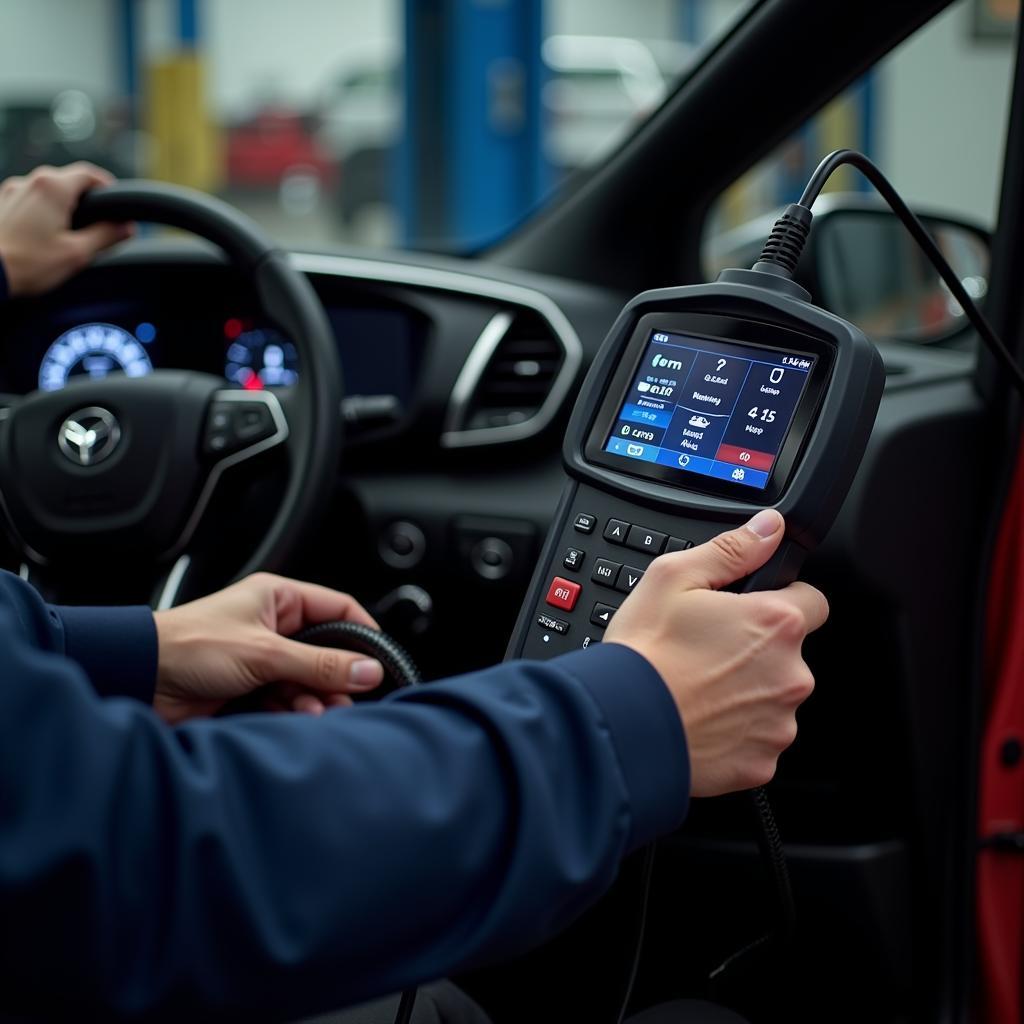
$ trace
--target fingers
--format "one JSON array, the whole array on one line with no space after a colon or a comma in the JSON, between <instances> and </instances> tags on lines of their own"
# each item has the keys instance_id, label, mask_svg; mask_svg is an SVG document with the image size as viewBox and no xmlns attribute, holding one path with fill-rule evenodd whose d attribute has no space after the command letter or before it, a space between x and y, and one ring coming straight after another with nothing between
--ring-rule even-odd
<instances>
[{"instance_id":1,"label":"fingers","mask_svg":"<svg viewBox=\"0 0 1024 1024\"><path fill-rule=\"evenodd\" d=\"M99 252L131 237L134 232L134 225L128 224L101 222L70 232L70 240L82 262L87 263Z\"/></svg>"},{"instance_id":2,"label":"fingers","mask_svg":"<svg viewBox=\"0 0 1024 1024\"><path fill-rule=\"evenodd\" d=\"M820 628L827 620L829 613L829 606L823 594L815 588L803 582L796 582L779 591L759 591L735 595L767 628L778 633L800 647L808 634Z\"/></svg>"},{"instance_id":3,"label":"fingers","mask_svg":"<svg viewBox=\"0 0 1024 1024\"><path fill-rule=\"evenodd\" d=\"M784 589L777 592L777 596L788 601L803 613L806 633L813 632L820 628L827 620L829 613L829 605L823 594L815 588L803 582L795 582Z\"/></svg>"},{"instance_id":4,"label":"fingers","mask_svg":"<svg viewBox=\"0 0 1024 1024\"><path fill-rule=\"evenodd\" d=\"M260 710L277 713L297 713L318 716L331 709L352 707L354 703L349 695L341 693L315 694L294 686L281 684L264 687L259 704Z\"/></svg>"},{"instance_id":5,"label":"fingers","mask_svg":"<svg viewBox=\"0 0 1024 1024\"><path fill-rule=\"evenodd\" d=\"M311 694L306 693L302 693L293 698L292 703L292 710L298 713L302 713L311 714L317 716L321 715L325 709L323 702L317 697Z\"/></svg>"},{"instance_id":6,"label":"fingers","mask_svg":"<svg viewBox=\"0 0 1024 1024\"><path fill-rule=\"evenodd\" d=\"M322 696L306 693L299 693L291 701L291 710L298 713L304 713L316 716L322 715L327 709L342 707L352 707L354 702L351 697L345 694L331 694Z\"/></svg>"},{"instance_id":7,"label":"fingers","mask_svg":"<svg viewBox=\"0 0 1024 1024\"><path fill-rule=\"evenodd\" d=\"M373 689L383 681L385 671L379 662L358 653L304 644L277 636L269 653L266 668L272 679L285 684L292 684L317 695L365 692Z\"/></svg>"},{"instance_id":8,"label":"fingers","mask_svg":"<svg viewBox=\"0 0 1024 1024\"><path fill-rule=\"evenodd\" d=\"M777 549L782 539L784 523L782 516L775 509L765 509L757 513L745 526L720 534L708 542L680 553L666 556L663 564L668 565L671 559L671 569L682 581L686 590L718 589L743 578L764 565Z\"/></svg>"},{"instance_id":9,"label":"fingers","mask_svg":"<svg viewBox=\"0 0 1024 1024\"><path fill-rule=\"evenodd\" d=\"M93 188L112 184L115 179L110 173L88 162L79 161L60 168L42 165L28 175L28 181L35 187L50 191L60 196L69 207L74 205L85 192Z\"/></svg>"},{"instance_id":10,"label":"fingers","mask_svg":"<svg viewBox=\"0 0 1024 1024\"><path fill-rule=\"evenodd\" d=\"M287 579L267 574L260 574L249 578L257 586L269 583L274 589L279 633L286 634L296 633L305 626L336 620L354 622L379 630L379 625L353 597L318 585Z\"/></svg>"}]
</instances>

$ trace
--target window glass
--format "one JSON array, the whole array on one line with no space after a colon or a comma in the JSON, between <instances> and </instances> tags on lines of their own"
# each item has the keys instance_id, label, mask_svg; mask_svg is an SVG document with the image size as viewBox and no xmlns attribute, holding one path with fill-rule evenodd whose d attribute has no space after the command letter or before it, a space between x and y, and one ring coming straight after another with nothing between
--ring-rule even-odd
<instances>
[{"instance_id":1,"label":"window glass","mask_svg":"<svg viewBox=\"0 0 1024 1024\"><path fill-rule=\"evenodd\" d=\"M960 0L912 36L725 191L714 206L705 227L704 268L710 277L726 266L749 265L756 257L774 216L787 203L796 201L814 167L827 152L844 147L859 149L872 158L915 210L991 231L996 217L1014 59L1014 33L1019 14L1018 0ZM819 210L830 210L826 244L818 246L817 280L836 287L823 301L842 293L843 313L877 335L937 340L962 323L962 312L898 227L886 222L884 211L865 215L862 207L882 206L865 180L848 167L831 178ZM967 288L976 298L985 295L988 253L983 234L933 221L928 224Z\"/></svg>"},{"instance_id":2,"label":"window glass","mask_svg":"<svg viewBox=\"0 0 1024 1024\"><path fill-rule=\"evenodd\" d=\"M346 243L430 246L457 251L495 238L551 196L567 174L605 156L657 106L675 83L751 4L746 0L421 0L5 0L0 47L0 175L24 172L39 163L89 159L119 174L162 179L217 193L244 209L285 242L308 247Z\"/></svg>"}]
</instances>

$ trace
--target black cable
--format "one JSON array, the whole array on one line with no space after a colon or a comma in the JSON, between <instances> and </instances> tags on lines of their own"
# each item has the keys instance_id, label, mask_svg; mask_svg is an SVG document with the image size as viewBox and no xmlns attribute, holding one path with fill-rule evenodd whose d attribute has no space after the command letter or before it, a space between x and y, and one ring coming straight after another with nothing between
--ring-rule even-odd
<instances>
[{"instance_id":1,"label":"black cable","mask_svg":"<svg viewBox=\"0 0 1024 1024\"><path fill-rule=\"evenodd\" d=\"M779 904L778 908L780 923L773 935L783 944L792 941L796 927L796 909L786 857L779 830L768 797L766 788L762 786L752 790L750 795L759 821L759 847L771 871Z\"/></svg>"},{"instance_id":2,"label":"black cable","mask_svg":"<svg viewBox=\"0 0 1024 1024\"><path fill-rule=\"evenodd\" d=\"M404 648L388 635L365 625L340 621L333 621L309 627L294 635L292 639L304 643L325 647L350 650L376 658L383 666L386 674L385 691L423 684L422 677L416 664ZM416 986L402 992L394 1024L410 1024L417 994Z\"/></svg>"},{"instance_id":3,"label":"black cable","mask_svg":"<svg viewBox=\"0 0 1024 1024\"><path fill-rule=\"evenodd\" d=\"M420 684L422 680L419 670L412 658L393 638L371 627L352 622L332 621L308 627L295 635L292 639L307 644L350 650L376 658L383 666L386 674L385 691Z\"/></svg>"},{"instance_id":4,"label":"black cable","mask_svg":"<svg viewBox=\"0 0 1024 1024\"><path fill-rule=\"evenodd\" d=\"M983 341L1009 374L1019 391L1024 395L1024 373L955 274L931 236L884 175L865 155L853 150L845 149L832 152L821 161L809 180L798 202L789 205L776 222L753 269L791 279L798 264L808 237L813 216L811 209L831 175L842 165L854 166L872 184L903 224L933 265ZM739 962L773 942L785 944L791 941L796 927L795 903L783 845L765 789L760 787L752 791L751 798L759 823L759 844L763 857L771 872L778 901L778 926L737 950L711 972L710 979L715 984Z\"/></svg>"},{"instance_id":5,"label":"black cable","mask_svg":"<svg viewBox=\"0 0 1024 1024\"><path fill-rule=\"evenodd\" d=\"M749 942L731 954L709 973L709 979L713 987L719 985L724 976L753 953L772 944L784 947L792 941L796 926L796 908L785 853L780 834L765 787L758 787L750 792L751 802L758 819L758 844L763 861L769 868L778 902L778 923L775 927Z\"/></svg>"},{"instance_id":6,"label":"black cable","mask_svg":"<svg viewBox=\"0 0 1024 1024\"><path fill-rule=\"evenodd\" d=\"M933 265L983 341L1011 378L1018 391L1024 394L1024 373L977 305L967 292L927 230L884 175L866 156L854 150L844 149L832 152L822 160L812 175L798 202L790 205L777 221L755 268L792 276L803 249L811 222L811 208L829 178L840 166L848 165L857 169L874 187L901 221Z\"/></svg>"},{"instance_id":7,"label":"black cable","mask_svg":"<svg viewBox=\"0 0 1024 1024\"><path fill-rule=\"evenodd\" d=\"M645 848L641 882L641 906L633 957L626 989L621 1004L616 1024L621 1024L626 1013L633 993L641 959L646 929L652 873L655 856L656 844L652 843Z\"/></svg>"},{"instance_id":8,"label":"black cable","mask_svg":"<svg viewBox=\"0 0 1024 1024\"><path fill-rule=\"evenodd\" d=\"M411 1019L417 992L416 987L402 991L399 1007L396 1015L394 1024L410 1024Z\"/></svg>"}]
</instances>

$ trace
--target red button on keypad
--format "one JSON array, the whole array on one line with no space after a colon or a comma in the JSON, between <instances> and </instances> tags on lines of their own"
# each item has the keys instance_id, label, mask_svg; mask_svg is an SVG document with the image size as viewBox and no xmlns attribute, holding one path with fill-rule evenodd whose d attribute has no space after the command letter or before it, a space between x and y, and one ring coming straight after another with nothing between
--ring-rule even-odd
<instances>
[{"instance_id":1,"label":"red button on keypad","mask_svg":"<svg viewBox=\"0 0 1024 1024\"><path fill-rule=\"evenodd\" d=\"M546 597L546 602L550 605L568 611L572 611L577 601L581 591L581 585L561 577L554 577Z\"/></svg>"}]
</instances>

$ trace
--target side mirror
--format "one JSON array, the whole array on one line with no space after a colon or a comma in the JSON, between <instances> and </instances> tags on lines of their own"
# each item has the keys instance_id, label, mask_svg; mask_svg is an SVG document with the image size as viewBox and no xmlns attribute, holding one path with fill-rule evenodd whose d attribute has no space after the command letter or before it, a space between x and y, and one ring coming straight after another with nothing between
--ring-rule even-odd
<instances>
[{"instance_id":1,"label":"side mirror","mask_svg":"<svg viewBox=\"0 0 1024 1024\"><path fill-rule=\"evenodd\" d=\"M815 211L814 223L801 268L817 303L856 324L870 336L926 344L947 341L970 326L962 309L896 216L887 209L836 194ZM991 251L990 234L978 226L944 217L918 214L969 295L983 306L988 288Z\"/></svg>"},{"instance_id":2,"label":"side mirror","mask_svg":"<svg viewBox=\"0 0 1024 1024\"><path fill-rule=\"evenodd\" d=\"M856 324L871 337L929 344L948 342L969 328L969 322L955 299L900 222L879 197L857 193L826 193L815 203L813 226L795 279L810 291L815 303ZM967 291L983 307L988 287L992 236L983 228L961 220L915 210ZM756 260L779 210L707 240L705 270L712 278L724 267L750 267Z\"/></svg>"}]
</instances>

